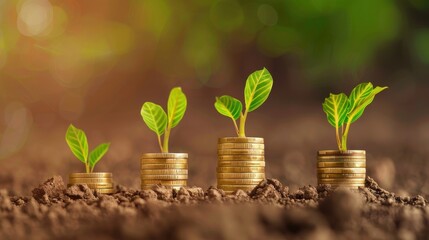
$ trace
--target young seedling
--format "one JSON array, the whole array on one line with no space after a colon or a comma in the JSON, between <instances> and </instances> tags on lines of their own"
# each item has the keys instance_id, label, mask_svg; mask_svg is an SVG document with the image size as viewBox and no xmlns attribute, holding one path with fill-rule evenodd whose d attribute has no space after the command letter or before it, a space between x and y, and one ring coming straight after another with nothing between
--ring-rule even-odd
<instances>
[{"instance_id":1,"label":"young seedling","mask_svg":"<svg viewBox=\"0 0 429 240\"><path fill-rule=\"evenodd\" d=\"M68 145L72 152L79 160L85 164L86 173L92 173L95 166L107 152L111 143L105 143L101 144L94 149L88 154L88 143L86 135L84 131L75 127L71 124L68 128L65 138Z\"/></svg>"},{"instance_id":2,"label":"young seedling","mask_svg":"<svg viewBox=\"0 0 429 240\"><path fill-rule=\"evenodd\" d=\"M145 102L141 109L141 115L143 120L150 129L155 132L158 138L159 147L163 153L169 153L169 140L171 129L178 125L184 116L186 110L187 104L187 100L186 95L182 91L180 87L176 87L171 90L168 100L168 115L161 106L151 102ZM163 136L164 134L163 141L161 139L162 134Z\"/></svg>"},{"instance_id":3,"label":"young seedling","mask_svg":"<svg viewBox=\"0 0 429 240\"><path fill-rule=\"evenodd\" d=\"M216 97L216 101L214 105L217 111L221 114L232 119L238 137L246 137L245 130L245 126L248 113L253 111L260 107L267 99L271 91L273 84L273 80L271 75L267 69L263 67L263 69L254 72L248 76L246 83L244 93L245 103L245 107L244 114L242 111L243 107L241 101L233 97L225 95L220 97ZM236 121L240 118L238 126Z\"/></svg>"},{"instance_id":4,"label":"young seedling","mask_svg":"<svg viewBox=\"0 0 429 240\"><path fill-rule=\"evenodd\" d=\"M347 140L350 127L351 124L361 117L365 109L374 99L375 95L388 88L386 87L373 87L372 83L362 83L356 86L352 91L348 98L344 93L336 94L331 93L329 97L325 99L324 103L322 104L324 112L326 113L328 121L336 129L336 139L338 147L340 151L347 151ZM341 133L339 132L341 127Z\"/></svg>"}]
</instances>

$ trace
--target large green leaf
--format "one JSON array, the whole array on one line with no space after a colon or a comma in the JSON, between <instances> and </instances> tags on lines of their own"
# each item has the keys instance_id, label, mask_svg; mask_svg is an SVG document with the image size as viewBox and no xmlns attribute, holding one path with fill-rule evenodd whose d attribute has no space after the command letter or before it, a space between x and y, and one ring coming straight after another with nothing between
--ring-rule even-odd
<instances>
[{"instance_id":1,"label":"large green leaf","mask_svg":"<svg viewBox=\"0 0 429 240\"><path fill-rule=\"evenodd\" d=\"M239 118L242 111L242 103L237 99L230 96L225 95L218 98L216 98L216 101L214 105L217 111L221 114L230 118L234 120L236 120Z\"/></svg>"},{"instance_id":2,"label":"large green leaf","mask_svg":"<svg viewBox=\"0 0 429 240\"><path fill-rule=\"evenodd\" d=\"M355 122L355 121L361 117L366 107L370 104L371 104L375 97L375 95L388 88L386 87L380 87L372 88L372 83L371 86L371 90L369 93L361 94L362 97L359 98L359 102L355 100L354 108L349 108L349 112L347 116L347 121L351 123ZM365 92L369 92L366 89ZM368 87L365 88L368 89Z\"/></svg>"},{"instance_id":3,"label":"large green leaf","mask_svg":"<svg viewBox=\"0 0 429 240\"><path fill-rule=\"evenodd\" d=\"M271 91L273 84L273 80L271 75L267 69L263 68L264 69L256 71L250 75L247 80L244 93L245 97L245 105L248 112L251 112L255 110L259 107L265 102L269 95Z\"/></svg>"},{"instance_id":4,"label":"large green leaf","mask_svg":"<svg viewBox=\"0 0 429 240\"><path fill-rule=\"evenodd\" d=\"M343 125L345 121L347 116L348 106L349 102L347 96L343 93L339 93L341 94L332 94L327 98L325 98L325 100L323 104L322 104L324 112L326 113L328 121L331 125L337 128Z\"/></svg>"},{"instance_id":5,"label":"large green leaf","mask_svg":"<svg viewBox=\"0 0 429 240\"><path fill-rule=\"evenodd\" d=\"M187 100L186 96L182 91L180 87L176 87L171 90L168 101L168 119L170 127L172 128L178 125L178 124L182 119L185 113L187 106Z\"/></svg>"},{"instance_id":6,"label":"large green leaf","mask_svg":"<svg viewBox=\"0 0 429 240\"><path fill-rule=\"evenodd\" d=\"M165 131L167 124L167 116L165 112L162 107L158 105L151 102L147 102L143 104L141 111L141 115L143 119L147 126L159 136L161 136Z\"/></svg>"},{"instance_id":7,"label":"large green leaf","mask_svg":"<svg viewBox=\"0 0 429 240\"><path fill-rule=\"evenodd\" d=\"M77 128L72 125L70 125L67 130L65 138L68 145L74 155L81 161L86 164L87 163L88 155L88 145L87 138L83 130L81 130Z\"/></svg>"},{"instance_id":8,"label":"large green leaf","mask_svg":"<svg viewBox=\"0 0 429 240\"><path fill-rule=\"evenodd\" d=\"M94 167L107 152L109 148L110 144L111 143L104 143L102 144L101 144L94 149L93 150L89 155L89 161L91 169L95 168Z\"/></svg>"}]
</instances>

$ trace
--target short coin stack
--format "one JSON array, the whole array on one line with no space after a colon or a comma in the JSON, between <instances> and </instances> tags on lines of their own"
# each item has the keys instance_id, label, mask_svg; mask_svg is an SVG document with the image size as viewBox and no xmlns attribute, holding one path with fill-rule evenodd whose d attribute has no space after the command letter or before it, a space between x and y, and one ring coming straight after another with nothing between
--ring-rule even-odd
<instances>
[{"instance_id":1,"label":"short coin stack","mask_svg":"<svg viewBox=\"0 0 429 240\"><path fill-rule=\"evenodd\" d=\"M100 193L109 194L114 193L114 184L112 178L112 173L107 173L99 172L97 173L71 173L69 176L69 182L68 187L69 187L76 184L86 184L90 189L95 190Z\"/></svg>"},{"instance_id":2,"label":"short coin stack","mask_svg":"<svg viewBox=\"0 0 429 240\"><path fill-rule=\"evenodd\" d=\"M141 189L150 189L154 185L160 184L161 185L172 188L179 189L187 186L188 174L188 153L148 153L142 155L141 162Z\"/></svg>"},{"instance_id":3,"label":"short coin stack","mask_svg":"<svg viewBox=\"0 0 429 240\"><path fill-rule=\"evenodd\" d=\"M365 151L361 150L349 150L347 151L319 151L318 153L317 170L318 184L329 184L334 187L346 187L352 189L356 189L365 185L366 169L366 155Z\"/></svg>"},{"instance_id":4,"label":"short coin stack","mask_svg":"<svg viewBox=\"0 0 429 240\"><path fill-rule=\"evenodd\" d=\"M242 137L228 137L226 138L220 138L218 142L218 156L217 179L217 188L224 190L228 195L239 189L246 191L250 191L263 180L265 179L265 168L264 145L264 138Z\"/></svg>"}]
</instances>

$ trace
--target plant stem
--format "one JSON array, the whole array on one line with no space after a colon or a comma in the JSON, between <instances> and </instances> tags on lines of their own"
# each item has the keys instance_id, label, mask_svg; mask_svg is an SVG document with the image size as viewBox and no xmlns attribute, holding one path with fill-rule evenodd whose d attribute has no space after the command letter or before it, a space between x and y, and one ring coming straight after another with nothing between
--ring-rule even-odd
<instances>
[{"instance_id":1,"label":"plant stem","mask_svg":"<svg viewBox=\"0 0 429 240\"><path fill-rule=\"evenodd\" d=\"M348 121L345 130L342 137L342 145L340 150L345 151L347 150L347 139L349 130L351 123L351 121Z\"/></svg>"},{"instance_id":2,"label":"plant stem","mask_svg":"<svg viewBox=\"0 0 429 240\"><path fill-rule=\"evenodd\" d=\"M239 128L238 127L235 119L233 119L234 125L236 132L236 133L239 137L240 131L239 133Z\"/></svg>"},{"instance_id":3,"label":"plant stem","mask_svg":"<svg viewBox=\"0 0 429 240\"><path fill-rule=\"evenodd\" d=\"M157 135L158 139L158 141L161 152L163 152L163 148L161 140L161 136L159 135Z\"/></svg>"},{"instance_id":4,"label":"plant stem","mask_svg":"<svg viewBox=\"0 0 429 240\"><path fill-rule=\"evenodd\" d=\"M89 163L86 163L85 165L86 169L86 173L91 173Z\"/></svg>"},{"instance_id":5,"label":"plant stem","mask_svg":"<svg viewBox=\"0 0 429 240\"><path fill-rule=\"evenodd\" d=\"M337 144L340 151L341 149L341 141L339 132L339 128L337 126L336 129L336 136Z\"/></svg>"},{"instance_id":6,"label":"plant stem","mask_svg":"<svg viewBox=\"0 0 429 240\"><path fill-rule=\"evenodd\" d=\"M244 114L241 114L240 119L240 125L239 132L238 136L241 137L246 137L245 130L245 125L248 112L246 108L246 110Z\"/></svg>"},{"instance_id":7,"label":"plant stem","mask_svg":"<svg viewBox=\"0 0 429 240\"><path fill-rule=\"evenodd\" d=\"M169 152L168 146L169 144L169 138L171 129L170 126L167 126L167 129L165 131L163 142L162 152L167 153Z\"/></svg>"}]
</instances>

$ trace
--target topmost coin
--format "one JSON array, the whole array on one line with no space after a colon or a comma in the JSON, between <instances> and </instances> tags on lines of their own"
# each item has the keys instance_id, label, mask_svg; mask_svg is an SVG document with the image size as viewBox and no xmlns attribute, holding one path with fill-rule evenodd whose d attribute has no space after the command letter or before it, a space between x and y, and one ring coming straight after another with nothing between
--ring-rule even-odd
<instances>
[{"instance_id":1,"label":"topmost coin","mask_svg":"<svg viewBox=\"0 0 429 240\"><path fill-rule=\"evenodd\" d=\"M360 156L365 157L366 153L365 150L348 150L344 151L334 150L321 150L323 151L318 151L317 155L320 156Z\"/></svg>"},{"instance_id":2,"label":"topmost coin","mask_svg":"<svg viewBox=\"0 0 429 240\"><path fill-rule=\"evenodd\" d=\"M218 145L218 149L264 149L264 144L250 143L222 143Z\"/></svg>"},{"instance_id":3,"label":"topmost coin","mask_svg":"<svg viewBox=\"0 0 429 240\"><path fill-rule=\"evenodd\" d=\"M144 153L141 158L144 159L155 159L160 158L158 159L171 158L171 159L174 158L186 159L188 158L188 154L186 153Z\"/></svg>"},{"instance_id":4,"label":"topmost coin","mask_svg":"<svg viewBox=\"0 0 429 240\"><path fill-rule=\"evenodd\" d=\"M219 138L218 143L258 143L260 144L264 143L264 139L263 138L253 137L225 137L223 138Z\"/></svg>"}]
</instances>

